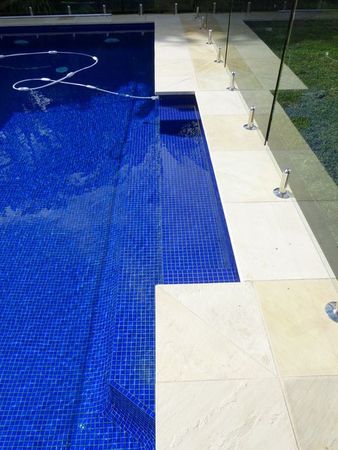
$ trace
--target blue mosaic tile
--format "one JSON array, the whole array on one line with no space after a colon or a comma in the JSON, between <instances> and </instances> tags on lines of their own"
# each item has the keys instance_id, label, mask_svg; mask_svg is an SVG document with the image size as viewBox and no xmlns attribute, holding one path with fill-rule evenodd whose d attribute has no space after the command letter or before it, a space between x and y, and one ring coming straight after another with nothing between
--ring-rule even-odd
<instances>
[{"instance_id":1,"label":"blue mosaic tile","mask_svg":"<svg viewBox=\"0 0 338 450\"><path fill-rule=\"evenodd\" d=\"M164 98L159 101L126 99L65 85L57 85L32 93L15 92L10 86L19 79L41 76L52 77L58 67L76 68L82 64L81 57L57 57L52 61L41 55L32 59L27 57L0 63L0 86L2 97L0 112L0 236L2 244L0 251L0 442L3 449L154 449L155 443L155 285L161 283L186 283L238 281L238 275L195 100L193 96ZM17 38L29 41L22 51L38 52L58 48L97 55L100 62L91 72L79 74L77 81L93 84L107 89L144 96L153 94L153 34L141 24L130 33L117 27L61 27L21 29L16 36L11 29L2 29L1 54L17 52ZM114 33L117 45L109 46L105 43L107 33ZM72 31L82 31L73 38Z\"/></svg>"},{"instance_id":2,"label":"blue mosaic tile","mask_svg":"<svg viewBox=\"0 0 338 450\"><path fill-rule=\"evenodd\" d=\"M235 262L215 180L204 134L196 102L194 96L163 96L161 100L161 122L160 126L162 166L162 185L163 263L163 283L173 283L177 284L190 283L234 282L239 280Z\"/></svg>"}]
</instances>

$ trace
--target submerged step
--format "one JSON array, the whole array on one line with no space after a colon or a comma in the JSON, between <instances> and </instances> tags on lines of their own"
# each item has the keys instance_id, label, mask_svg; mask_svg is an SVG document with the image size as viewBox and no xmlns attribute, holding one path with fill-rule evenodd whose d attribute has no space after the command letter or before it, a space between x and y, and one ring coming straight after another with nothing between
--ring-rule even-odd
<instances>
[{"instance_id":1,"label":"submerged step","mask_svg":"<svg viewBox=\"0 0 338 450\"><path fill-rule=\"evenodd\" d=\"M147 408L140 402L127 390L115 383L109 385L109 401L105 413L106 417L117 419L123 429L124 429L131 433L136 440L140 443L141 448L149 450L154 448L155 432L155 416L154 412Z\"/></svg>"}]
</instances>

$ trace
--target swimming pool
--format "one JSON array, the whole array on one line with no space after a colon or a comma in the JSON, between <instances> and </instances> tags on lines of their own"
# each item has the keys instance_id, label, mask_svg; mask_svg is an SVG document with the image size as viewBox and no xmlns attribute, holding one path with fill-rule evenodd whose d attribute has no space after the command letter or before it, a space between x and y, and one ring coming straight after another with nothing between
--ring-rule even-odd
<instances>
[{"instance_id":1,"label":"swimming pool","mask_svg":"<svg viewBox=\"0 0 338 450\"><path fill-rule=\"evenodd\" d=\"M4 448L56 448L135 449L154 448L155 318L154 285L162 283L185 283L238 281L238 275L194 96L165 96L158 100L137 98L98 92L94 87L125 95L152 97L154 93L153 25L128 26L42 27L16 30L2 29L1 54L26 54L0 59L2 105L0 111L0 179L2 194L0 202L1 265L0 396L0 439ZM65 79L65 83L41 87L91 64L93 66ZM40 88L35 90L14 90L18 87Z\"/></svg>"}]
</instances>

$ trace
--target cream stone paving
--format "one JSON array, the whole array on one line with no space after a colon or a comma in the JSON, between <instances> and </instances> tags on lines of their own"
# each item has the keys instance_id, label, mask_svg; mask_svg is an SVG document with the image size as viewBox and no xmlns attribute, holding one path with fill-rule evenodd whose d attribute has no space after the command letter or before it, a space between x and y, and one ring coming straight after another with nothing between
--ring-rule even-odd
<instances>
[{"instance_id":1,"label":"cream stone paving","mask_svg":"<svg viewBox=\"0 0 338 450\"><path fill-rule=\"evenodd\" d=\"M209 115L208 113L202 115L202 121L210 154L214 152L235 151L261 151L266 152L267 150L261 135L259 131L248 131L243 126L248 120L248 114L230 115Z\"/></svg>"},{"instance_id":2,"label":"cream stone paving","mask_svg":"<svg viewBox=\"0 0 338 450\"><path fill-rule=\"evenodd\" d=\"M236 256L236 261L241 272L241 280L303 279L312 278L326 278L330 276L325 267L315 245L304 227L303 222L295 205L290 202L259 202L249 203L229 203L223 204L232 241L233 249Z\"/></svg>"},{"instance_id":3,"label":"cream stone paving","mask_svg":"<svg viewBox=\"0 0 338 450\"><path fill-rule=\"evenodd\" d=\"M284 382L286 394L290 412L294 425L300 450L336 450L338 447L338 430L337 426L338 422L338 377L314 377L292 378L286 378Z\"/></svg>"},{"instance_id":4,"label":"cream stone paving","mask_svg":"<svg viewBox=\"0 0 338 450\"><path fill-rule=\"evenodd\" d=\"M273 155L280 165L285 167L289 167L295 175L292 181L293 189L299 202L308 200L319 201L338 202L338 190L337 186L314 154L308 149L296 151L290 150L274 150Z\"/></svg>"},{"instance_id":5,"label":"cream stone paving","mask_svg":"<svg viewBox=\"0 0 338 450\"><path fill-rule=\"evenodd\" d=\"M186 315L193 317L193 321L189 322L189 331L192 331L193 324L200 328L200 321L204 322L203 327L221 335L228 341L237 347L237 352L244 352L245 358L249 357L274 375L275 370L270 348L255 291L251 282L242 283L196 284L186 285L164 285L158 286L156 291L157 297L158 319L157 335L160 341L168 339L168 335L161 325L162 321L167 321L171 325L175 319L175 315L170 319L161 313L168 309L168 304L181 310ZM160 372L162 361L166 364L161 354L160 347L158 365ZM172 337L172 343L178 330L171 329ZM178 344L180 344L180 336L177 334ZM247 374L251 378L253 374Z\"/></svg>"},{"instance_id":6,"label":"cream stone paving","mask_svg":"<svg viewBox=\"0 0 338 450\"><path fill-rule=\"evenodd\" d=\"M267 355L268 341L274 343L270 328L268 337L265 330L267 320L260 293L255 284L257 299L252 293L252 284L244 280L260 280L322 278L319 282L331 283L328 279L332 274L315 239L294 199L282 201L273 195L272 189L279 184L280 172L267 146L263 145L264 128L250 133L242 125L247 122L248 105L256 105L264 124L270 110L272 97L270 92L274 79L266 68L279 61L268 48L257 41L255 47L242 39L239 26L238 40L231 51L237 52L236 69L244 68L246 72L238 81L255 83L257 91L231 92L223 90L221 66L203 62L212 56L211 48L204 44L206 33L196 31L186 15L182 19L197 82L196 96L239 271L242 282L238 285L182 286L160 286L157 291L157 444L159 449L176 448L180 449L221 448L229 449L235 446L243 450L261 447L290 449L298 447L292 432L292 422L285 404L285 389L278 378L266 378L266 391L261 391L263 375L256 369L246 374L253 377L246 385L249 389L245 395L229 399L225 384L217 392L214 398L210 375L215 374L225 380L216 382L242 386L243 382L236 373L236 362L225 343L228 339L239 347L239 351L261 361L254 349L264 349ZM297 151L304 149L302 139L281 110L277 109L285 133L292 135L294 144L298 140ZM264 404L278 397L272 404L280 406L282 420L274 432L267 424L277 424L274 420L269 420L271 405ZM287 69L283 87L305 88L298 78ZM223 408L218 406L225 396L226 405L237 405L235 409L227 410L225 423L221 422ZM212 336L223 346L224 359L217 352L218 347ZM257 53L251 61L245 62L245 52ZM280 360L273 345L278 375ZM257 297L263 316L258 320ZM245 25L241 30L249 34L255 34ZM224 81L229 83L229 72L224 70ZM328 358L328 368L335 364L334 358ZM261 434L257 427L257 422L264 424ZM316 359L320 359L320 349L316 347ZM252 410L246 401L250 401L253 397ZM246 438L242 440L243 430L247 431ZM332 295L337 299L337 292L333 289ZM229 375L238 379L226 380ZM302 333L303 322L297 332ZM249 413L249 423L246 415L243 411Z\"/></svg>"},{"instance_id":7,"label":"cream stone paving","mask_svg":"<svg viewBox=\"0 0 338 450\"><path fill-rule=\"evenodd\" d=\"M232 21L230 39L230 53L232 48L236 50L257 79L265 89L274 89L279 68L279 58L273 52L250 28L250 27L242 21L248 18L243 15L235 15ZM280 87L282 89L306 89L305 84L285 65ZM225 29L226 19L224 15L218 14L216 18L222 28ZM232 58L229 59L229 67L232 71ZM240 88L253 88L249 85L244 85ZM238 76L241 76L239 72Z\"/></svg>"},{"instance_id":8,"label":"cream stone paving","mask_svg":"<svg viewBox=\"0 0 338 450\"><path fill-rule=\"evenodd\" d=\"M236 73L236 79L238 84L242 91L247 90L252 91L256 91L261 92L263 96L266 92L263 86L243 58L236 48L231 45L228 50L227 63L228 68ZM269 90L270 96L271 94Z\"/></svg>"},{"instance_id":9,"label":"cream stone paving","mask_svg":"<svg viewBox=\"0 0 338 450\"><path fill-rule=\"evenodd\" d=\"M254 285L261 303L264 317L270 334L272 346L281 376L337 375L338 375L338 325L329 319L325 312L325 305L330 301L337 299L337 287L333 280L314 280L293 280L265 282L255 282Z\"/></svg>"},{"instance_id":10,"label":"cream stone paving","mask_svg":"<svg viewBox=\"0 0 338 450\"><path fill-rule=\"evenodd\" d=\"M202 116L206 114L210 116L217 115L238 115L245 114L249 111L243 100L239 92L232 92L224 90L215 92L213 91L201 91L196 92L196 97L199 109Z\"/></svg>"},{"instance_id":11,"label":"cream stone paving","mask_svg":"<svg viewBox=\"0 0 338 450\"><path fill-rule=\"evenodd\" d=\"M270 91L264 90L261 87L256 89L242 90L241 93L246 103L256 107L257 113L262 114L270 114L272 102L273 100L273 96ZM285 114L284 110L277 104L275 108L276 114L282 112Z\"/></svg>"},{"instance_id":12,"label":"cream stone paving","mask_svg":"<svg viewBox=\"0 0 338 450\"><path fill-rule=\"evenodd\" d=\"M325 258L332 269L333 273L338 274L338 269L337 246L331 244L338 241L338 200L316 200L314 201L299 201L299 206L306 216L308 222L312 232L315 233L316 237L320 242L321 250L325 252Z\"/></svg>"},{"instance_id":13,"label":"cream stone paving","mask_svg":"<svg viewBox=\"0 0 338 450\"><path fill-rule=\"evenodd\" d=\"M229 86L230 82L230 77L227 72L225 72L223 67L218 64L216 66L214 62L205 63L205 59L199 59L193 58L193 64L195 65L197 85L199 91L208 90L223 91Z\"/></svg>"},{"instance_id":14,"label":"cream stone paving","mask_svg":"<svg viewBox=\"0 0 338 450\"><path fill-rule=\"evenodd\" d=\"M265 445L269 448L292 449L297 448L281 385L277 378L266 331L252 283L226 283L214 285L161 285L156 288L156 360L157 370L156 399L156 437L158 450L176 449L189 450L205 448L242 449L257 449Z\"/></svg>"},{"instance_id":15,"label":"cream stone paving","mask_svg":"<svg viewBox=\"0 0 338 450\"><path fill-rule=\"evenodd\" d=\"M155 43L155 92L158 94L170 92L189 92L193 93L197 88L195 74L181 23L179 16L173 15L169 16L156 16L155 21L155 32L156 36ZM151 15L147 20L151 20Z\"/></svg>"},{"instance_id":16,"label":"cream stone paving","mask_svg":"<svg viewBox=\"0 0 338 450\"><path fill-rule=\"evenodd\" d=\"M187 41L190 54L193 60L194 61L199 59L202 60L204 64L208 64L215 69L222 68L223 64L214 63L217 55L214 46L206 44L207 36L203 34L199 34L198 39L192 38L187 38Z\"/></svg>"},{"instance_id":17,"label":"cream stone paving","mask_svg":"<svg viewBox=\"0 0 338 450\"><path fill-rule=\"evenodd\" d=\"M170 290L157 285L156 292L156 322L157 326L156 343L156 382L229 379L256 378L271 378L274 374L266 338L262 328L260 337L257 336L256 347L263 349L259 354L253 350L249 352L239 332L234 338L229 337L229 332L225 334L183 305L181 301L172 295ZM244 319L236 326L248 328ZM237 305L229 302L228 308L236 309ZM223 315L226 315L226 309L223 309ZM255 349L255 343L251 346ZM261 318L257 317L256 322Z\"/></svg>"},{"instance_id":18,"label":"cream stone paving","mask_svg":"<svg viewBox=\"0 0 338 450\"><path fill-rule=\"evenodd\" d=\"M271 156L268 152L248 150L250 151L215 151L211 153L211 158L222 203L233 202L278 202L281 200L273 194L273 189L280 185L280 173L273 161ZM289 202L292 198L285 200Z\"/></svg>"},{"instance_id":19,"label":"cream stone paving","mask_svg":"<svg viewBox=\"0 0 338 450\"><path fill-rule=\"evenodd\" d=\"M295 450L297 447L281 391L277 380L273 379L265 380L243 380L166 383L158 383L156 387L157 405L156 413L157 417L156 437L158 450L178 449L183 450L226 449L256 450L265 448L270 450Z\"/></svg>"}]
</instances>

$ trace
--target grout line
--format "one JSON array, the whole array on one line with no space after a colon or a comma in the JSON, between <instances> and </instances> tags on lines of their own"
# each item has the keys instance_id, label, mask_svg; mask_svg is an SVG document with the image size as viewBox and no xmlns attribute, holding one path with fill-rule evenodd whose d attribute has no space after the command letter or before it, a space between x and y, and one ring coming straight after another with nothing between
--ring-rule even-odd
<instances>
[{"instance_id":1,"label":"grout line","mask_svg":"<svg viewBox=\"0 0 338 450\"><path fill-rule=\"evenodd\" d=\"M276 377L264 378L260 377L246 378L241 377L235 378L229 377L231 378L227 378L205 379L191 379L179 380L165 380L167 381L161 380L157 381L157 384L174 384L183 383L181 384L188 383L207 383L209 382L214 383L216 382L221 383L227 382L246 381L253 381L272 380L276 380Z\"/></svg>"},{"instance_id":2,"label":"grout line","mask_svg":"<svg viewBox=\"0 0 338 450\"><path fill-rule=\"evenodd\" d=\"M335 286L337 286L337 281L335 278L323 277L318 277L314 278L292 278L294 279L287 278L275 279L277 278L271 279L253 279L243 280L245 283L245 281L257 283L277 283L289 281L290 282L301 281L306 282L313 281L331 281L332 283L336 283Z\"/></svg>"},{"instance_id":3,"label":"grout line","mask_svg":"<svg viewBox=\"0 0 338 450\"><path fill-rule=\"evenodd\" d=\"M295 441L298 449L300 449L300 445L299 445L294 423L291 414L289 405L287 400L287 396L285 388L282 377L280 372L279 367L272 344L270 332L266 322L260 298L258 293L256 289L255 282L252 282L252 284L255 294L256 301L259 309L266 335L268 343L274 364L277 376L277 380L278 380L286 409L289 419Z\"/></svg>"},{"instance_id":4,"label":"grout line","mask_svg":"<svg viewBox=\"0 0 338 450\"><path fill-rule=\"evenodd\" d=\"M282 378L284 380L288 380L307 379L316 379L333 378L337 378L338 380L338 372L337 370L337 374L318 374L310 375L312 374L306 375L293 375L295 376L289 375L283 375Z\"/></svg>"},{"instance_id":5,"label":"grout line","mask_svg":"<svg viewBox=\"0 0 338 450\"><path fill-rule=\"evenodd\" d=\"M191 314L201 322L215 333L228 341L242 353L246 355L250 359L273 376L269 377L254 377L257 379L270 379L276 377L276 373L274 373L267 367L257 360L250 354L246 350L242 348L229 337L224 335L220 330L216 330L212 328L212 325L197 313L188 307L176 298L172 294L165 290L165 294L170 297L172 303L176 303Z\"/></svg>"}]
</instances>

